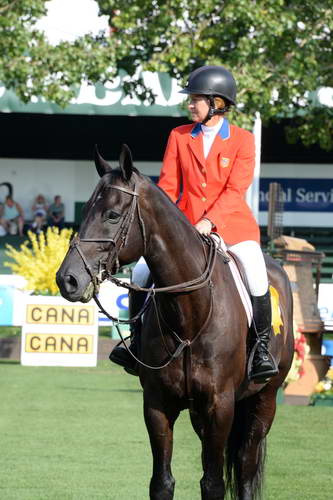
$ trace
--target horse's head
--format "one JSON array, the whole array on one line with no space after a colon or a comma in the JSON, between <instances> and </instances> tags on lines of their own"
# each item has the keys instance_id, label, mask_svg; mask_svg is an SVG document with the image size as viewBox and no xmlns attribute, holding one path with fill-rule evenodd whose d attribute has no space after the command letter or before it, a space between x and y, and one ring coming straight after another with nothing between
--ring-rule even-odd
<instances>
[{"instance_id":1,"label":"horse's head","mask_svg":"<svg viewBox=\"0 0 333 500\"><path fill-rule=\"evenodd\" d=\"M101 178L90 199L85 206L83 219L78 235L73 238L68 251L57 273L57 283L61 293L67 300L84 302L89 301L97 290L99 285L108 275L116 273L120 266L136 260L143 254L145 241L144 229L142 223L138 201L140 185L144 180L133 166L130 150L127 146L123 145L119 160L119 168L114 169L101 157L96 147L95 154L95 163L97 171Z\"/></svg>"}]
</instances>

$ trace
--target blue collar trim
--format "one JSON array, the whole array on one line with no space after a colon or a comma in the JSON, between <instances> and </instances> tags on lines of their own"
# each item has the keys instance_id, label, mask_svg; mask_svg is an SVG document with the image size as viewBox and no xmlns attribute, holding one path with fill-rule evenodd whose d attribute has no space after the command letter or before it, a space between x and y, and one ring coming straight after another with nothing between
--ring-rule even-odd
<instances>
[{"instance_id":1,"label":"blue collar trim","mask_svg":"<svg viewBox=\"0 0 333 500\"><path fill-rule=\"evenodd\" d=\"M193 138L195 138L202 132L201 127L201 123L197 123L193 128L191 132L192 139Z\"/></svg>"},{"instance_id":2,"label":"blue collar trim","mask_svg":"<svg viewBox=\"0 0 333 500\"><path fill-rule=\"evenodd\" d=\"M225 140L229 138L230 136L230 128L228 120L225 118L224 117L222 125L218 133L223 140Z\"/></svg>"},{"instance_id":3,"label":"blue collar trim","mask_svg":"<svg viewBox=\"0 0 333 500\"><path fill-rule=\"evenodd\" d=\"M222 139L223 140L227 140L230 136L230 128L228 120L224 117L222 125L218 133ZM196 138L202 131L201 127L201 123L197 123L193 128L191 131L191 136L192 138Z\"/></svg>"}]
</instances>

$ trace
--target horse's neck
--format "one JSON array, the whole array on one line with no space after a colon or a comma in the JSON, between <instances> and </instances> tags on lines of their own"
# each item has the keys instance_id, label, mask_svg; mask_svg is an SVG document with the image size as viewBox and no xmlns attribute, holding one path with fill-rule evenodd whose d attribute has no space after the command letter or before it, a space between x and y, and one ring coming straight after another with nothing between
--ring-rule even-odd
<instances>
[{"instance_id":1,"label":"horse's neck","mask_svg":"<svg viewBox=\"0 0 333 500\"><path fill-rule=\"evenodd\" d=\"M146 259L152 273L155 283L159 286L165 286L187 281L191 280L201 275L204 269L205 263L205 252L199 235L193 227L168 200L162 199L162 202L155 204L153 218L149 222L149 238Z\"/></svg>"},{"instance_id":2,"label":"horse's neck","mask_svg":"<svg viewBox=\"0 0 333 500\"><path fill-rule=\"evenodd\" d=\"M147 224L148 231L146 260L150 269L156 288L182 284L201 277L206 269L207 265L207 252L197 231L170 201L163 196L162 203L160 199L150 201L151 212ZM210 287L204 286L195 293L175 294L158 294L161 317L167 318L167 325L183 338L193 339L198 332L198 325L204 325L211 312L212 300Z\"/></svg>"}]
</instances>

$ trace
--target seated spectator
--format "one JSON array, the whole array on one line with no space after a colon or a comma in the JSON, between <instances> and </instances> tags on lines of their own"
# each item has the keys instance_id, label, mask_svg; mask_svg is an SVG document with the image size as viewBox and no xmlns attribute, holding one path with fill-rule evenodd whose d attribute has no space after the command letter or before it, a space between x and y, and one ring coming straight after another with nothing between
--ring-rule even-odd
<instances>
[{"instance_id":1,"label":"seated spectator","mask_svg":"<svg viewBox=\"0 0 333 500\"><path fill-rule=\"evenodd\" d=\"M6 231L13 235L13 234L17 234L17 229L20 236L23 236L24 218L24 213L22 207L18 203L13 200L12 196L8 195L7 194L3 209L3 213L2 218L4 226Z\"/></svg>"},{"instance_id":2,"label":"seated spectator","mask_svg":"<svg viewBox=\"0 0 333 500\"><path fill-rule=\"evenodd\" d=\"M39 194L36 198L34 203L32 206L33 217L34 217L32 225L32 228L38 235L46 223L47 214L48 210L48 206L43 195Z\"/></svg>"},{"instance_id":3,"label":"seated spectator","mask_svg":"<svg viewBox=\"0 0 333 500\"><path fill-rule=\"evenodd\" d=\"M5 236L7 233L4 219L3 218L4 208L4 204L2 203L0 203L0 237L3 236Z\"/></svg>"},{"instance_id":4,"label":"seated spectator","mask_svg":"<svg viewBox=\"0 0 333 500\"><path fill-rule=\"evenodd\" d=\"M62 203L61 196L57 194L54 198L54 202L49 206L48 213L48 225L51 226L57 226L61 230L64 226L64 204Z\"/></svg>"}]
</instances>

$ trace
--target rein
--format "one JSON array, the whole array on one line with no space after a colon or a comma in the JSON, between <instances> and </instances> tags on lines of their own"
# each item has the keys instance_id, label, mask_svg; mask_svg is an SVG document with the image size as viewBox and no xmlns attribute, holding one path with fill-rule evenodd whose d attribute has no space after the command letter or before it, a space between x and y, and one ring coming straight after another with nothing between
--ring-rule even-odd
<instances>
[{"instance_id":1,"label":"rein","mask_svg":"<svg viewBox=\"0 0 333 500\"><path fill-rule=\"evenodd\" d=\"M114 283L118 286L126 288L134 291L149 292L153 291L155 293L175 293L188 292L200 289L205 286L210 282L214 266L216 261L217 251L220 250L220 244L218 248L210 238L206 238L202 240L209 243L209 253L207 259L207 264L205 269L201 276L189 281L164 287L154 288L148 288L142 287L134 283L127 283L113 276L114 275L109 276L110 281ZM225 256L228 260L230 259L226 256Z\"/></svg>"},{"instance_id":2,"label":"rein","mask_svg":"<svg viewBox=\"0 0 333 500\"><path fill-rule=\"evenodd\" d=\"M211 279L218 251L222 253L224 262L228 262L229 258L221 249L220 243L218 247L210 237L200 235L202 243L208 244L208 252L205 269L199 277L182 283L157 288L153 287L147 288L131 283L127 283L115 277L111 272L114 261L116 262L116 273L119 269L119 252L126 245L130 228L134 219L135 214L137 210L139 223L142 234L145 255L147 246L145 227L137 201L139 194L134 187L134 191L112 184L110 188L123 192L132 196L132 202L121 224L113 238L81 238L77 235L73 239L69 248L75 248L83 261L85 267L91 278L94 288L93 298L103 314L115 323L121 340L118 345L122 343L130 354L140 365L153 370L157 370L167 367L174 359L178 358L185 348L187 354L185 371L187 395L192 407L191 390L191 347L207 326L211 317L213 308L213 285ZM177 333L170 329L158 309L155 296L159 293L188 293L202 288L208 285L210 290L210 306L208 314L203 324L192 340L180 338ZM151 301L153 301L157 322L166 351L170 357L165 363L159 366L147 365L135 356L126 345L126 339L122 335L118 324L133 324L145 313ZM106 277L112 282L118 286L138 292L144 292L148 294L144 305L136 315L128 320L122 320L112 317L104 308L97 297L99 286L103 280L103 273L106 273ZM99 272L95 275L86 258L79 243L110 243L112 246L105 262L99 261ZM172 354L167 347L160 320L169 328L171 334L179 344Z\"/></svg>"},{"instance_id":3,"label":"rein","mask_svg":"<svg viewBox=\"0 0 333 500\"><path fill-rule=\"evenodd\" d=\"M205 329L211 317L213 308L213 285L211 280L211 276L215 265L218 248L210 237L206 239L209 241L209 253L207 259L207 265L203 273L199 278L186 282L166 287L156 288L152 287L148 288L144 288L133 284L129 284L114 277L110 278L116 285L137 291L148 292L147 298L142 308L133 318L126 320L122 320L111 316L105 309L95 294L93 297L101 312L114 322L121 340L118 345L123 344L126 349L136 362L145 367L154 370L158 370L167 367L174 359L178 358L184 349L188 347L190 351L193 344ZM184 340L180 338L176 332L169 327L159 311L155 296L156 293L174 293L189 292L197 290L208 284L210 291L210 308L206 319L201 327L192 340ZM159 329L164 346L170 357L168 361L162 365L156 366L148 365L143 362L132 353L125 342L128 337L124 338L118 325L121 324L133 324L145 313L152 299ZM172 335L179 344L174 353L171 353L167 347L161 324L161 319L167 327ZM186 365L187 380L191 380L189 376L191 364L191 351L188 357L189 362ZM190 395L190 389L186 390ZM228 257L225 256L227 262Z\"/></svg>"}]
</instances>

